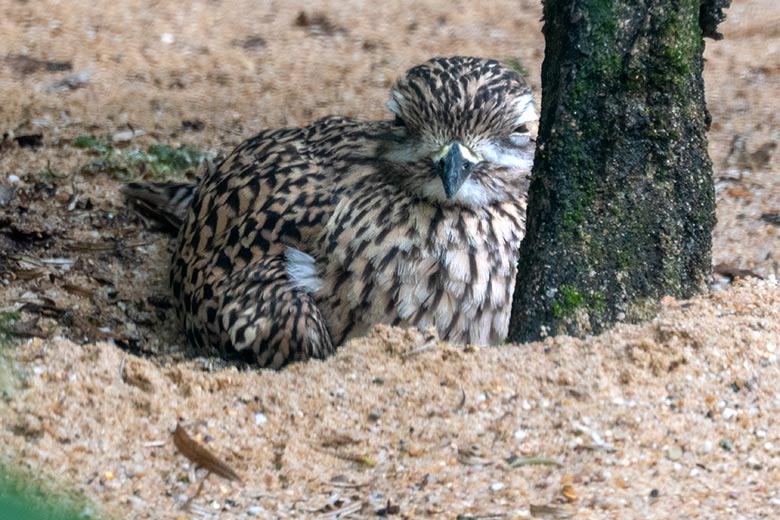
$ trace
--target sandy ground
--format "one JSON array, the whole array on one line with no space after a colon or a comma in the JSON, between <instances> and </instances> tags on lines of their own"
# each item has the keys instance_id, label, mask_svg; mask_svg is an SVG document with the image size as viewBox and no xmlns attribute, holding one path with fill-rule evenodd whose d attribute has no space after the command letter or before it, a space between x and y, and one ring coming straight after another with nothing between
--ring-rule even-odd
<instances>
[{"instance_id":1,"label":"sandy ground","mask_svg":"<svg viewBox=\"0 0 780 520\"><path fill-rule=\"evenodd\" d=\"M498 349L465 350L434 342L418 353L423 340L415 333L385 328L343 347L335 358L271 373L192 356L177 333L165 286L168 239L146 230L120 203L118 176L85 168L96 156L71 145L76 136L114 137L124 151L160 143L224 151L263 127L301 124L333 112L368 118L384 117L388 87L399 73L435 54L471 54L522 61L537 92L543 45L538 1L455 2L193 2L186 8L173 1L77 2L0 2L0 89L4 96L0 116L0 274L0 313L23 309L12 329L32 338L3 343L0 460L43 483L53 480L72 495L85 496L96 516L129 518L377 516L464 518L774 518L780 516L780 363L780 275L778 130L780 82L780 8L771 0L738 1L722 27L726 40L708 43L705 80L714 122L710 138L719 198L713 257L720 273L740 272L751 280L733 286L721 275L712 294L686 302L668 301L658 319L583 340L565 338ZM178 421L241 476L242 484L210 476L187 512L181 508L204 475L175 449L170 436ZM42 146L28 147L30 136L41 134ZM144 133L125 142L129 129Z\"/></svg>"}]
</instances>

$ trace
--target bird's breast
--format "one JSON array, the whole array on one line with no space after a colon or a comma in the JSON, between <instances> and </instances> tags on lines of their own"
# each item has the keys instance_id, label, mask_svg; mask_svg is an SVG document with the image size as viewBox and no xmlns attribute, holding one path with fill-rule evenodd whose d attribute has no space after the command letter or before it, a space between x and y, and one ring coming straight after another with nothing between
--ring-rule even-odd
<instances>
[{"instance_id":1,"label":"bird's breast","mask_svg":"<svg viewBox=\"0 0 780 520\"><path fill-rule=\"evenodd\" d=\"M377 190L362 197L342 201L326 226L322 242L321 267L323 271L323 288L319 293L322 308L332 325L334 339L363 334L377 323L426 328L434 325L442 338L459 343L494 344L503 340L506 334L515 279L517 253L524 228L523 208L518 204L504 203L476 210L466 208L437 206L397 194Z\"/></svg>"}]
</instances>

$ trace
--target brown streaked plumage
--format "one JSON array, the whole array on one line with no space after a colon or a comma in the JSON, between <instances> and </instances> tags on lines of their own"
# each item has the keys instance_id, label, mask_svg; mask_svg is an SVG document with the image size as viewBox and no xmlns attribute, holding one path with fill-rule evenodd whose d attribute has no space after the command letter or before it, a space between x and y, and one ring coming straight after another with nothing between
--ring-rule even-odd
<instances>
[{"instance_id":1,"label":"brown streaked plumage","mask_svg":"<svg viewBox=\"0 0 780 520\"><path fill-rule=\"evenodd\" d=\"M183 221L171 267L172 293L190 343L199 349L226 354L247 353L260 365L276 368L293 361L326 357L347 338L363 334L375 323L436 328L443 339L459 343L496 344L503 340L507 330L519 245L524 233L525 199L533 152L537 116L530 90L522 78L496 61L477 58L436 58L411 69L394 86L388 107L396 116L394 121L363 122L341 117L329 117L302 128L267 130L239 145L225 161L206 172L198 185L127 185L125 195L171 225Z\"/></svg>"}]
</instances>

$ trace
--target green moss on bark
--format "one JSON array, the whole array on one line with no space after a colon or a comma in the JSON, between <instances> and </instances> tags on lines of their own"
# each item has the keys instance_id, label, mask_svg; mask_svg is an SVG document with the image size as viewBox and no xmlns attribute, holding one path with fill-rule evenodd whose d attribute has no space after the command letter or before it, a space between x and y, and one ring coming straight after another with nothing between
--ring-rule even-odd
<instances>
[{"instance_id":1,"label":"green moss on bark","mask_svg":"<svg viewBox=\"0 0 780 520\"><path fill-rule=\"evenodd\" d=\"M572 287L563 285L559 290L559 296L552 304L553 313L556 318L564 318L573 314L584 302L584 298L581 293Z\"/></svg>"},{"instance_id":2,"label":"green moss on bark","mask_svg":"<svg viewBox=\"0 0 780 520\"><path fill-rule=\"evenodd\" d=\"M572 286L564 285L557 290L557 294L552 302L552 309L554 317L565 322L578 321L584 316L588 316L593 312L604 312L606 301L604 295L598 292L583 292Z\"/></svg>"}]
</instances>

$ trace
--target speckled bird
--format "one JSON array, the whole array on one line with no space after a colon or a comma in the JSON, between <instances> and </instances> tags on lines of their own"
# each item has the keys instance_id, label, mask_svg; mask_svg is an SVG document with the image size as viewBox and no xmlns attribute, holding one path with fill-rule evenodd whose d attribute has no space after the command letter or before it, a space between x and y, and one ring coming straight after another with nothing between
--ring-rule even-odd
<instances>
[{"instance_id":1,"label":"speckled bird","mask_svg":"<svg viewBox=\"0 0 780 520\"><path fill-rule=\"evenodd\" d=\"M326 357L348 338L363 335L376 323L422 328L434 327L441 338L455 343L484 345L499 344L506 336L515 281L517 253L524 233L528 178L533 158L537 112L529 86L516 72L494 60L469 57L435 58L411 69L393 85L388 106L395 119L365 122L343 117L329 116L305 127L266 130L240 144L219 166L208 169L198 184L129 184L123 192L131 202L179 231L170 273L173 299L190 343L200 351L247 355L263 367L279 368L290 362Z\"/></svg>"}]
</instances>

